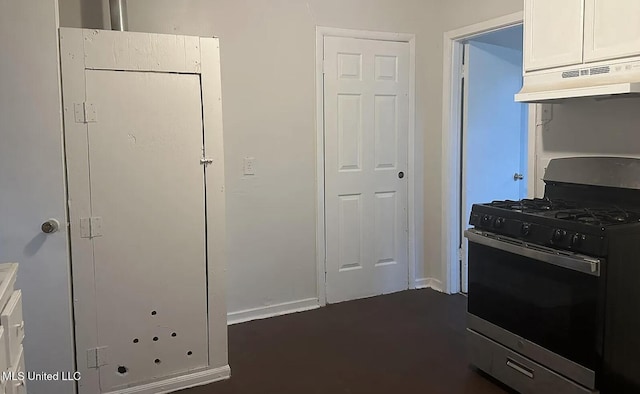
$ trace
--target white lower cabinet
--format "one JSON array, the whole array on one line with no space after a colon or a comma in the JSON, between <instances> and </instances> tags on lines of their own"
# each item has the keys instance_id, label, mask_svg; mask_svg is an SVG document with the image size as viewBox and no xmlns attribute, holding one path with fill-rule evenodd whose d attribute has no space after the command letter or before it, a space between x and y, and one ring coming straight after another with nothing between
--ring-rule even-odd
<instances>
[{"instance_id":1,"label":"white lower cabinet","mask_svg":"<svg viewBox=\"0 0 640 394\"><path fill-rule=\"evenodd\" d=\"M7 362L5 340L5 335L4 328L0 325L0 394L6 394L6 388L7 382L10 378L2 372L8 371L9 365Z\"/></svg>"},{"instance_id":2,"label":"white lower cabinet","mask_svg":"<svg viewBox=\"0 0 640 394\"><path fill-rule=\"evenodd\" d=\"M13 293L4 309L0 315L0 324L4 327L5 333L5 343L7 355L7 360L10 365L17 365L22 352L22 344L24 337L24 324L22 312L22 297L21 290L16 290Z\"/></svg>"},{"instance_id":3,"label":"white lower cabinet","mask_svg":"<svg viewBox=\"0 0 640 394\"><path fill-rule=\"evenodd\" d=\"M5 391L6 394L26 394L26 374L25 370L24 353L21 344L19 352L15 365L12 366L9 371L10 371L11 379L6 382L6 386Z\"/></svg>"},{"instance_id":4,"label":"white lower cabinet","mask_svg":"<svg viewBox=\"0 0 640 394\"><path fill-rule=\"evenodd\" d=\"M24 335L24 325L22 309L22 292L14 289L18 267L17 263L0 264L0 389L0 394L26 394L26 376L23 345Z\"/></svg>"}]
</instances>

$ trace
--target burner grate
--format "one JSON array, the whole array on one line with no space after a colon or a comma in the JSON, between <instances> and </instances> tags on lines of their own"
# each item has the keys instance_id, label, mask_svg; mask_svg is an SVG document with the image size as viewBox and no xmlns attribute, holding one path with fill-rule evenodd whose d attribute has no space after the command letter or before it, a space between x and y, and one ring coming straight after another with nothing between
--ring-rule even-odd
<instances>
[{"instance_id":1,"label":"burner grate","mask_svg":"<svg viewBox=\"0 0 640 394\"><path fill-rule=\"evenodd\" d=\"M563 220L574 221L592 225L607 225L640 222L640 213L623 209L616 206L615 207L593 208L588 208L564 210L559 211L555 213L555 218Z\"/></svg>"},{"instance_id":2,"label":"burner grate","mask_svg":"<svg viewBox=\"0 0 640 394\"><path fill-rule=\"evenodd\" d=\"M542 199L538 198L532 199L525 199L518 201L509 200L501 201L494 201L487 205L499 208L511 210L512 211L527 212L531 213L536 212L542 212L558 210L568 210L578 208L575 203L562 200L551 200L546 198Z\"/></svg>"}]
</instances>

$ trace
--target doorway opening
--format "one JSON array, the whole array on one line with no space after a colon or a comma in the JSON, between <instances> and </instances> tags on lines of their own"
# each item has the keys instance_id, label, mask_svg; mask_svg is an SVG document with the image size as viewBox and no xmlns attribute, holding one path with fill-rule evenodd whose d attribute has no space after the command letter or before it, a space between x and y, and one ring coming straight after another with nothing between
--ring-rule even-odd
<instances>
[{"instance_id":1,"label":"doorway opening","mask_svg":"<svg viewBox=\"0 0 640 394\"><path fill-rule=\"evenodd\" d=\"M467 267L467 241L463 234L467 227L472 204L500 200L519 200L527 196L527 127L528 105L515 102L514 95L522 88L523 62L523 25L516 25L474 37L464 42L463 57L461 129L461 140L460 205L461 219L459 231L460 235L461 292L466 293L468 289Z\"/></svg>"},{"instance_id":2,"label":"doorway opening","mask_svg":"<svg viewBox=\"0 0 640 394\"><path fill-rule=\"evenodd\" d=\"M445 270L448 274L447 283L447 293L466 293L468 288L467 269L467 243L463 233L467 228L472 205L497 200L519 200L533 194L533 177L529 177L535 157L535 147L534 140L536 107L515 102L514 95L522 88L523 64L523 37L522 12L447 33L445 37L445 62L450 61L449 76L445 65L444 148L445 167L443 182L445 213L443 221L445 256Z\"/></svg>"}]
</instances>

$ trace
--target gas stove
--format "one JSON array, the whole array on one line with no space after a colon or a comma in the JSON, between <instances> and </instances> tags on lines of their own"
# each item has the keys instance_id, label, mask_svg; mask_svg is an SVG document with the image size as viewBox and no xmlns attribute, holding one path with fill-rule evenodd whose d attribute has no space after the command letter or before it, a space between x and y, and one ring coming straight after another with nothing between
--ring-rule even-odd
<instances>
[{"instance_id":1,"label":"gas stove","mask_svg":"<svg viewBox=\"0 0 640 394\"><path fill-rule=\"evenodd\" d=\"M474 205L469 223L477 229L489 231L541 245L603 257L607 252L606 234L610 227L624 225L638 225L640 221L640 208L625 208L612 204L544 198L536 198L517 201L506 200Z\"/></svg>"},{"instance_id":2,"label":"gas stove","mask_svg":"<svg viewBox=\"0 0 640 394\"><path fill-rule=\"evenodd\" d=\"M624 158L580 157L551 160L544 175L545 191L543 198L486 202L473 204L469 222L474 227L464 232L468 242L469 293L468 298L468 330L472 364L520 391L531 393L640 394L640 304L640 265L637 260L640 255L640 159Z\"/></svg>"}]
</instances>

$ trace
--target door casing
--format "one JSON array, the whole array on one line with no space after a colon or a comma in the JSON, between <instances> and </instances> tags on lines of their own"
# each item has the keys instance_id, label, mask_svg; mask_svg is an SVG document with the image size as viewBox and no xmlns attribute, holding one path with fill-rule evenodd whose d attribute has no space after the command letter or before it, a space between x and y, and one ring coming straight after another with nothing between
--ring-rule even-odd
<instances>
[{"instance_id":1,"label":"door casing","mask_svg":"<svg viewBox=\"0 0 640 394\"><path fill-rule=\"evenodd\" d=\"M326 305L326 266L325 189L324 181L325 177L324 120L324 89L323 85L324 55L324 38L329 36L387 41L407 42L410 48L409 59L409 83L408 136L408 226L409 230L408 239L408 278L409 288L424 287L419 284L427 281L416 281L416 256L423 247L422 226L417 223L417 212L422 212L423 200L422 187L423 173L422 158L424 153L420 150L422 138L416 134L415 125L415 35L406 33L395 33L325 27L318 26L316 30L316 164L317 186L316 239L317 287L317 295L320 306Z\"/></svg>"},{"instance_id":2,"label":"door casing","mask_svg":"<svg viewBox=\"0 0 640 394\"><path fill-rule=\"evenodd\" d=\"M463 219L460 214L461 198L460 182L450 182L451 179L458 179L461 172L461 117L462 105L461 79L463 71L461 67L464 47L464 41L482 34L522 24L524 16L523 11L482 22L444 33L443 69L442 160L441 196L443 211L441 226L442 273L445 273L443 292L450 294L458 293L461 289L460 244L459 226ZM535 181L538 177L535 166L536 150L535 139L538 114L540 110L539 105L530 105L528 118L527 187L529 197L534 195Z\"/></svg>"}]
</instances>

